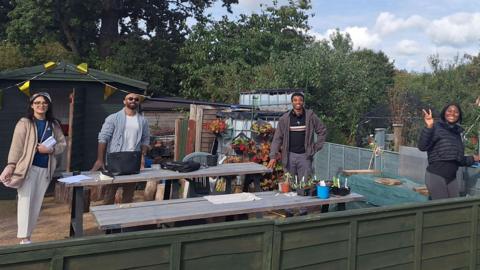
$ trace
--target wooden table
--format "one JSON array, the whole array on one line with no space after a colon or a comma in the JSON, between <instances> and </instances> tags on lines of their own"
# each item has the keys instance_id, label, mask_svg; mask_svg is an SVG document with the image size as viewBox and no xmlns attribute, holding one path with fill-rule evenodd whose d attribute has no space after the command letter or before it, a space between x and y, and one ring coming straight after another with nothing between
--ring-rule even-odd
<instances>
[{"instance_id":1,"label":"wooden table","mask_svg":"<svg viewBox=\"0 0 480 270\"><path fill-rule=\"evenodd\" d=\"M168 170L143 169L139 174L117 176L112 180L99 180L99 172L82 172L83 175L91 176L92 180L86 180L76 183L63 183L68 187L73 187L71 211L70 236L79 237L83 235L83 220L84 202L83 191L85 186L95 186L102 185L126 183L150 181L169 180L174 180L188 178L213 177L216 176L232 176L251 175L267 173L272 171L265 166L255 163L231 163L227 164L223 164L206 168L202 168L196 171L185 173L181 173ZM226 189L226 193L231 192L231 181L227 181ZM64 173L62 177L67 177L72 175L72 173ZM256 181L260 181L259 177ZM257 186L259 189L259 182Z\"/></svg>"},{"instance_id":2,"label":"wooden table","mask_svg":"<svg viewBox=\"0 0 480 270\"><path fill-rule=\"evenodd\" d=\"M166 201L154 201L125 204L94 206L90 208L101 230L109 230L138 226L156 224L224 216L263 212L275 210L307 207L364 200L364 196L354 193L344 196L334 196L327 199L320 199L316 197L302 196L295 196L289 197L282 193L272 192L259 192L254 194L262 199L253 201L219 204L213 204L203 197L183 199L178 199Z\"/></svg>"}]
</instances>

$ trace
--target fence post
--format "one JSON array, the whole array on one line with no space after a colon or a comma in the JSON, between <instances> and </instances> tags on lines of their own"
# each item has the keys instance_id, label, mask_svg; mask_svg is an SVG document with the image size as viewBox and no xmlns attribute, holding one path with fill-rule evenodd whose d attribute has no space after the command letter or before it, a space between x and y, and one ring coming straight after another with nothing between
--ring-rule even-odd
<instances>
[{"instance_id":1,"label":"fence post","mask_svg":"<svg viewBox=\"0 0 480 270\"><path fill-rule=\"evenodd\" d=\"M382 152L385 148L385 133L386 129L384 128L375 128L375 143L380 149ZM378 156L374 153L375 156L375 170L380 170L381 172L382 166L382 162L381 155L378 155ZM372 150L375 152L376 148Z\"/></svg>"}]
</instances>

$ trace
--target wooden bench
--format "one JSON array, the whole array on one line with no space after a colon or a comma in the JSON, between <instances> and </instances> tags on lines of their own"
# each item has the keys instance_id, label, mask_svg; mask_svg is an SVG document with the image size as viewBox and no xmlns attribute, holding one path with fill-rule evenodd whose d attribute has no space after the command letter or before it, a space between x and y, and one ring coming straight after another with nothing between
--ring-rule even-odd
<instances>
[{"instance_id":1,"label":"wooden bench","mask_svg":"<svg viewBox=\"0 0 480 270\"><path fill-rule=\"evenodd\" d=\"M354 193L344 196L335 196L328 199L320 199L316 197L300 196L293 196L289 197L284 194L275 192L259 192L253 194L262 199L253 201L219 204L213 204L203 197L184 199L180 199L165 201L154 201L124 204L95 206L90 208L95 218L100 229L105 230L119 229L138 226L167 223L173 222L226 216L243 214L264 212L283 209L289 209L340 203L364 200L364 196Z\"/></svg>"}]
</instances>

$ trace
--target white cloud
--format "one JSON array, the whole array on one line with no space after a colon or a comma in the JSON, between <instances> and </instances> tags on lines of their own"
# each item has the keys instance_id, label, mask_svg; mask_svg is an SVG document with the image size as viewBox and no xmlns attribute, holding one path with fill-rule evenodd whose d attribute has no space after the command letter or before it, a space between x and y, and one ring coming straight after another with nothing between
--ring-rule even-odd
<instances>
[{"instance_id":1,"label":"white cloud","mask_svg":"<svg viewBox=\"0 0 480 270\"><path fill-rule=\"evenodd\" d=\"M373 48L378 45L381 41L381 40L378 34L370 32L367 27L359 27L355 26L353 27L349 27L345 28L345 32L349 33L352 39L353 44L356 49L356 47L365 48Z\"/></svg>"},{"instance_id":2,"label":"white cloud","mask_svg":"<svg viewBox=\"0 0 480 270\"><path fill-rule=\"evenodd\" d=\"M421 50L419 45L417 41L412 40L404 39L406 40L402 40L396 45L394 49L397 54L402 55L413 55L418 54Z\"/></svg>"},{"instance_id":3,"label":"white cloud","mask_svg":"<svg viewBox=\"0 0 480 270\"><path fill-rule=\"evenodd\" d=\"M347 27L343 30L340 30L340 33L344 34L347 33L349 34L353 43L353 48L368 48L372 49L376 47L381 41L381 39L378 34L370 32L367 27L351 26L353 27ZM324 34L311 31L308 33L314 36L316 40L321 40L325 39L329 40L331 34L333 34L337 29L328 29Z\"/></svg>"},{"instance_id":4,"label":"white cloud","mask_svg":"<svg viewBox=\"0 0 480 270\"><path fill-rule=\"evenodd\" d=\"M418 15L413 15L405 19L397 18L394 14L387 12L381 12L377 18L374 29L376 33L377 32L382 35L386 35L402 30L413 28L423 28L427 26L428 20Z\"/></svg>"},{"instance_id":5,"label":"white cloud","mask_svg":"<svg viewBox=\"0 0 480 270\"><path fill-rule=\"evenodd\" d=\"M472 43L478 44L480 40L480 13L457 13L442 18L438 20L434 20L427 29L426 32L429 37L434 44L442 46L443 45L448 45L458 47Z\"/></svg>"}]
</instances>

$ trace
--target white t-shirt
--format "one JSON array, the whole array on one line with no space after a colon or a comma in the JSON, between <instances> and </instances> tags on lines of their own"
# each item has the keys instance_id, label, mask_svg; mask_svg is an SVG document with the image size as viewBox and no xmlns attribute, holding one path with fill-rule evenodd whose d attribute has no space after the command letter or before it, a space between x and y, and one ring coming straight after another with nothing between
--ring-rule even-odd
<instances>
[{"instance_id":1,"label":"white t-shirt","mask_svg":"<svg viewBox=\"0 0 480 270\"><path fill-rule=\"evenodd\" d=\"M137 136L139 128L138 118L138 114L137 113L133 116L126 116L126 123L124 133L123 143L121 151L135 151L135 148L137 140Z\"/></svg>"}]
</instances>

